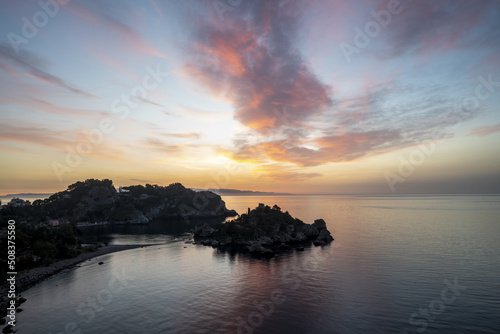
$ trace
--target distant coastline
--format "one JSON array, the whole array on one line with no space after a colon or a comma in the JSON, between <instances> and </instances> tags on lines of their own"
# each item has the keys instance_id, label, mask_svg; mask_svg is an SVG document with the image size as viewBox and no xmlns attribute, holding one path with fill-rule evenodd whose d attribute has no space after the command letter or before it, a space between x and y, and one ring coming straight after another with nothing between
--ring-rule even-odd
<instances>
[{"instance_id":1,"label":"distant coastline","mask_svg":"<svg viewBox=\"0 0 500 334\"><path fill-rule=\"evenodd\" d=\"M292 193L265 192L257 191L244 190L230 189L207 189L207 190L215 193L221 196L287 196L296 195ZM197 191L200 190L204 190L202 189L192 189Z\"/></svg>"},{"instance_id":2,"label":"distant coastline","mask_svg":"<svg viewBox=\"0 0 500 334\"><path fill-rule=\"evenodd\" d=\"M226 189L205 189L191 188L192 190L197 191L211 191L221 196L291 196L297 194L289 193L272 192L252 191L248 190ZM0 195L0 200L4 201L8 201L13 198L19 198L25 200L29 200L44 199L49 197L55 193L17 193L15 194L10 194Z\"/></svg>"},{"instance_id":3,"label":"distant coastline","mask_svg":"<svg viewBox=\"0 0 500 334\"><path fill-rule=\"evenodd\" d=\"M418 197L429 196L427 197L446 196L499 196L500 193L442 193L339 193L325 194L321 193L315 194L301 194L289 193L267 192L245 190L229 189L206 189L190 188L195 191L204 191L206 190L211 191L221 196L346 196L369 197L402 197L400 196L409 197L413 196ZM13 194L0 195L1 204L6 204L13 198L19 198L25 200L29 200L44 199L50 197L54 193L19 193Z\"/></svg>"},{"instance_id":4,"label":"distant coastline","mask_svg":"<svg viewBox=\"0 0 500 334\"><path fill-rule=\"evenodd\" d=\"M17 193L15 194L10 194L0 195L0 199L3 200L9 200L13 198L18 198L26 200L39 199L43 199L47 198L52 195L54 194L52 193ZM7 203L2 203L5 204Z\"/></svg>"}]
</instances>

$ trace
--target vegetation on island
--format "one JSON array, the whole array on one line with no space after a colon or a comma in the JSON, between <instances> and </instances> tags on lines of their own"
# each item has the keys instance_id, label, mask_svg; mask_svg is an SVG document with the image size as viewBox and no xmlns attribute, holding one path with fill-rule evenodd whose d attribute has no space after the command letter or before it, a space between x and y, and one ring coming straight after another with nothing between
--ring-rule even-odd
<instances>
[{"instance_id":1,"label":"vegetation on island","mask_svg":"<svg viewBox=\"0 0 500 334\"><path fill-rule=\"evenodd\" d=\"M26 201L22 206L4 205L0 213L2 218L2 226L6 226L8 219L31 223L37 223L54 220L61 222L97 222L106 221L112 223L147 223L150 219L172 217L219 217L237 215L234 211L227 209L220 196L208 191L197 192L187 188L179 183L174 183L167 186L149 185L135 185L116 189L111 180L88 179L69 185L67 190L56 193L43 200L36 200L32 203Z\"/></svg>"},{"instance_id":2,"label":"vegetation on island","mask_svg":"<svg viewBox=\"0 0 500 334\"><path fill-rule=\"evenodd\" d=\"M19 272L40 266L44 266L60 260L74 257L85 251L90 251L98 247L96 246L84 249L80 248L79 234L75 224L67 223L63 223L57 228L52 228L48 226L38 226L28 223L16 224L15 244L16 248L16 271ZM2 230L2 235L0 239L0 247L7 251L7 239L5 230ZM7 256L1 258L0 264L3 268L7 268ZM6 271L1 271L1 278L4 282L7 276Z\"/></svg>"}]
</instances>

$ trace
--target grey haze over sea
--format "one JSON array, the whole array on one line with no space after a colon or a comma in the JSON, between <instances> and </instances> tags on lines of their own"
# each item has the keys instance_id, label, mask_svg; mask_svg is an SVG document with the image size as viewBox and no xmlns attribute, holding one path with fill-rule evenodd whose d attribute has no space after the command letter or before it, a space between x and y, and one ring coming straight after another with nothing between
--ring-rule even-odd
<instances>
[{"instance_id":1,"label":"grey haze over sea","mask_svg":"<svg viewBox=\"0 0 500 334\"><path fill-rule=\"evenodd\" d=\"M206 246L185 244L182 235L160 224L114 228L100 227L85 231L86 239L96 241L109 241L114 244L155 243L160 245L110 254L83 263L81 267L61 273L23 293L27 300L18 316L17 333L309 333L500 333L500 242L500 195L449 195L359 196L320 195L316 196L224 196L227 206L241 213L262 203L279 206L307 223L323 217L336 240L329 246L306 248L304 252L291 251L269 259L255 259L247 256L221 252Z\"/></svg>"}]
</instances>

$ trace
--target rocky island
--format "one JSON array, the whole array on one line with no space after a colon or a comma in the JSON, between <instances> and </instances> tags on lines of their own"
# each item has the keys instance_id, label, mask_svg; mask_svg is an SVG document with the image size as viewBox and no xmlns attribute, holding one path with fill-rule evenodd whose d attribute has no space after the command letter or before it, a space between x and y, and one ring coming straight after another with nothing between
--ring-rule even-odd
<instances>
[{"instance_id":1,"label":"rocky island","mask_svg":"<svg viewBox=\"0 0 500 334\"><path fill-rule=\"evenodd\" d=\"M276 252L283 251L293 247L303 251L303 246L312 243L316 246L326 245L334 240L323 219L318 219L312 224L307 224L300 220L291 216L288 212L283 212L276 204L272 208L260 203L259 206L233 220L223 223L212 225L205 223L197 225L194 230L194 239L196 243L223 249L228 248L251 253L252 255L270 257L274 256Z\"/></svg>"}]
</instances>

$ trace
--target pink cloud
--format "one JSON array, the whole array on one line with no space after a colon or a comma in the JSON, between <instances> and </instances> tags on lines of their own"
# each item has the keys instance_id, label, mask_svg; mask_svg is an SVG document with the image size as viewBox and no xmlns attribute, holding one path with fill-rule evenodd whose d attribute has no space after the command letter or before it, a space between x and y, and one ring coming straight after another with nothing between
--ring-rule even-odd
<instances>
[{"instance_id":1,"label":"pink cloud","mask_svg":"<svg viewBox=\"0 0 500 334\"><path fill-rule=\"evenodd\" d=\"M500 131L500 123L499 123L495 125L478 127L471 129L471 130L468 135L469 136L477 136L482 137L487 136L493 133Z\"/></svg>"},{"instance_id":2,"label":"pink cloud","mask_svg":"<svg viewBox=\"0 0 500 334\"><path fill-rule=\"evenodd\" d=\"M269 128L280 128L284 122L283 117L276 117L276 114L286 109L286 117L300 122L316 114L321 114L331 102L331 88L320 81L311 70L294 46L293 34L298 28L295 20L303 6L299 1L291 1L284 5L277 2L259 2L243 5L241 15L228 15L222 24L215 18L193 23L196 28L194 41L189 47L193 55L185 68L188 73L203 84L215 94L225 94L235 107L235 118L243 124L259 132ZM247 19L256 16L251 20Z\"/></svg>"}]
</instances>

